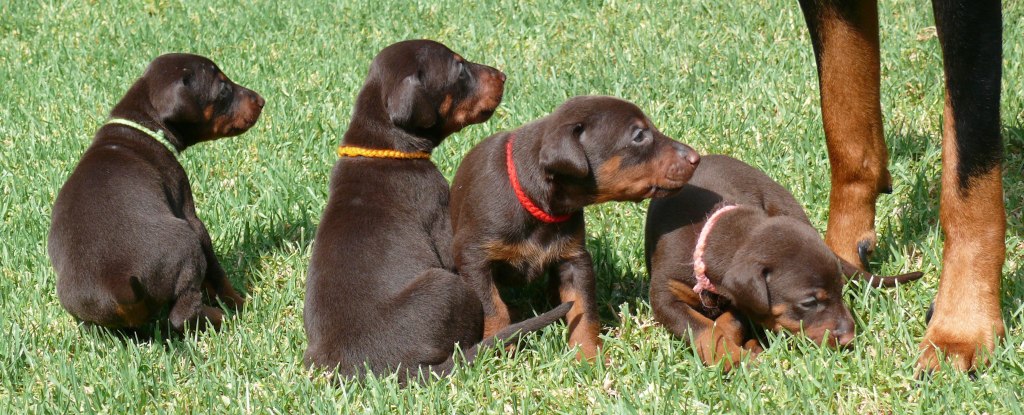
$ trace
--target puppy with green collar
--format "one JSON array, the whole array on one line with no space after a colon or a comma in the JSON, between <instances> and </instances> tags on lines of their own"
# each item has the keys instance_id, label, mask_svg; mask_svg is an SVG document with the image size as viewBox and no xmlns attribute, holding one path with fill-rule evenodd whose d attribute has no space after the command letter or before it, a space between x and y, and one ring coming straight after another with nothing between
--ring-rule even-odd
<instances>
[{"instance_id":1,"label":"puppy with green collar","mask_svg":"<svg viewBox=\"0 0 1024 415\"><path fill-rule=\"evenodd\" d=\"M210 59L190 54L168 54L157 57L116 105L60 191L54 204L47 251L57 274L57 294L62 306L80 321L115 329L134 329L146 325L168 308L171 327L179 332L187 328L220 327L223 311L203 303L204 296L231 308L241 308L243 300L229 282L214 253L210 236L195 210L189 180L176 154L197 143L242 134L255 124L266 101L255 92L234 83Z\"/></svg>"}]
</instances>

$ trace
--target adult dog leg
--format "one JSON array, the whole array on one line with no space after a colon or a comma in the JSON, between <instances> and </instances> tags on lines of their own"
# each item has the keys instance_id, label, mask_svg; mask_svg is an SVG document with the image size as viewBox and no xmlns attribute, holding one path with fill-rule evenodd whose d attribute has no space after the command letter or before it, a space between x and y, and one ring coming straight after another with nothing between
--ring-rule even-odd
<instances>
[{"instance_id":1,"label":"adult dog leg","mask_svg":"<svg viewBox=\"0 0 1024 415\"><path fill-rule=\"evenodd\" d=\"M822 115L831 169L831 189L826 244L843 259L866 268L867 255L873 250L876 239L874 227L875 205L878 194L891 192L891 178L887 169L888 157L884 141L879 96L880 71L877 2L873 0L830 1L826 0L800 0L811 38L818 70Z\"/></svg>"},{"instance_id":2,"label":"adult dog leg","mask_svg":"<svg viewBox=\"0 0 1024 415\"><path fill-rule=\"evenodd\" d=\"M1000 278L1005 256L1005 215L1001 178L1002 142L1000 135L1000 96L1002 21L1000 1L934 0L933 4L940 43L942 47L946 82L946 92L943 133L943 162L940 218L945 237L942 274L931 320L921 347L924 352L918 363L922 368L935 369L941 360L937 354L940 350L954 367L966 370L984 362L985 354L993 349L997 338L1005 334L1000 305Z\"/></svg>"}]
</instances>

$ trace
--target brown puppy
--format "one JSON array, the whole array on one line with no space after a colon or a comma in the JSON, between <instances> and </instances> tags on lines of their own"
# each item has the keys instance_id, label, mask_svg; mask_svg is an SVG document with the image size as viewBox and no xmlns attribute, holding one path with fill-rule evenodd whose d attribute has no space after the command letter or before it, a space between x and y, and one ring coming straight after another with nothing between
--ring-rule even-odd
<instances>
[{"instance_id":1,"label":"brown puppy","mask_svg":"<svg viewBox=\"0 0 1024 415\"><path fill-rule=\"evenodd\" d=\"M447 182L428 155L444 138L468 125L487 121L502 99L505 75L496 69L467 61L436 41L416 40L397 43L382 50L372 62L366 82L357 98L355 109L332 173L329 199L315 238L307 283L304 323L309 343L304 359L307 365L339 371L344 376L362 375L366 369L378 374L399 369L400 382L426 369L442 375L451 370L456 342L462 347L467 360L472 360L482 336L482 311L478 300L453 270ZM539 329L564 316L567 308L533 319L482 344L514 342L522 332Z\"/></svg>"},{"instance_id":2,"label":"brown puppy","mask_svg":"<svg viewBox=\"0 0 1024 415\"><path fill-rule=\"evenodd\" d=\"M100 130L57 196L53 210L48 252L57 274L57 294L62 305L78 319L110 328L137 328L149 322L159 310L170 304L170 325L179 332L189 324L219 328L223 314L219 309L202 304L203 295L220 300L227 307L241 307L243 300L232 287L216 257L206 228L196 214L188 179L175 154L199 142L242 134L255 124L265 102L258 94L234 83L208 58L185 54L166 54L155 59L111 112L111 119Z\"/></svg>"},{"instance_id":3,"label":"brown puppy","mask_svg":"<svg viewBox=\"0 0 1024 415\"><path fill-rule=\"evenodd\" d=\"M793 196L762 172L738 160L725 156L706 156L688 184L677 194L651 202L646 227L647 268L651 276L650 298L655 318L678 337L688 339L691 331L700 357L709 365L723 360L727 370L740 359L745 349L756 352L760 350L755 340L751 340L738 317L743 316L770 330L802 332L815 341L836 346L849 344L854 338L854 322L842 299L843 275L868 278L875 286L909 282L922 276L919 272L893 277L878 277L860 272L829 250Z\"/></svg>"},{"instance_id":4,"label":"brown puppy","mask_svg":"<svg viewBox=\"0 0 1024 415\"><path fill-rule=\"evenodd\" d=\"M568 316L570 346L582 346L578 357L591 359L597 354L599 324L595 295L595 284L590 255L585 248L583 207L611 200L637 200L671 193L685 184L700 160L692 149L661 134L641 110L629 102L611 97L588 96L571 99L547 116L509 133L501 133L488 138L470 151L460 165L452 185L452 212L456 266L484 305L485 335L497 332L510 323L507 307L499 295L498 284L531 281L549 271L552 294L562 302L576 302Z\"/></svg>"}]
</instances>

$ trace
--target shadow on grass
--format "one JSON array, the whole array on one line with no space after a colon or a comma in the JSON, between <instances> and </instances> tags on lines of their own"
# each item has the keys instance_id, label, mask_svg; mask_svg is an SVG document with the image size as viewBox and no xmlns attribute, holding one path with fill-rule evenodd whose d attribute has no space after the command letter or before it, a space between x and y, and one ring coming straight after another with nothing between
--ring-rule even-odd
<instances>
[{"instance_id":1,"label":"shadow on grass","mask_svg":"<svg viewBox=\"0 0 1024 415\"><path fill-rule=\"evenodd\" d=\"M280 251L287 245L292 244L303 250L312 243L316 228L313 220L304 208L300 217L274 218L266 222L251 226L250 222L246 221L243 228L238 232L239 236L234 240L234 244L218 249L218 257L225 272L235 288L245 297L248 292L248 287L260 283L256 280L269 254Z\"/></svg>"}]
</instances>

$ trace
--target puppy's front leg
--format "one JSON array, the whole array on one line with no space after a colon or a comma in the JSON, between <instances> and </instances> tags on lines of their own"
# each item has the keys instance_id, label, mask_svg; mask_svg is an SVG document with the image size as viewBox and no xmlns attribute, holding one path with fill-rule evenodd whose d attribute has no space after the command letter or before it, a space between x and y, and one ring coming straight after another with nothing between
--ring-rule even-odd
<instances>
[{"instance_id":1,"label":"puppy's front leg","mask_svg":"<svg viewBox=\"0 0 1024 415\"><path fill-rule=\"evenodd\" d=\"M652 283L651 299L653 311L656 319L678 338L688 339L692 332L692 341L702 361L709 366L722 361L724 371L729 371L747 354L754 356L762 350L756 340L744 342L744 327L731 311L726 312L714 320L709 319L693 308L692 304L700 304L700 299L686 284L674 279L662 280L654 279Z\"/></svg>"},{"instance_id":2,"label":"puppy's front leg","mask_svg":"<svg viewBox=\"0 0 1024 415\"><path fill-rule=\"evenodd\" d=\"M568 259L563 260L556 265L555 273L551 278L558 278L558 286L559 296L562 303L573 301L574 305L567 314L570 347L580 346L577 356L578 360L594 360L602 343L599 337L600 324L597 310L595 281L591 257L587 251L582 248Z\"/></svg>"},{"instance_id":3,"label":"puppy's front leg","mask_svg":"<svg viewBox=\"0 0 1024 415\"><path fill-rule=\"evenodd\" d=\"M463 251L457 250L456 262L459 273L466 283L477 296L482 306L484 314L484 326L483 337L490 337L502 329L510 325L510 318L508 308L501 298L495 282L492 270L494 266L491 260L484 254L479 254L471 250Z\"/></svg>"},{"instance_id":4,"label":"puppy's front leg","mask_svg":"<svg viewBox=\"0 0 1024 415\"><path fill-rule=\"evenodd\" d=\"M728 372L748 354L755 355L760 352L760 345L754 340L744 343L744 329L742 324L731 311L727 311L716 319L710 327L695 335L695 346L704 364L712 365L723 361L723 370Z\"/></svg>"}]
</instances>

